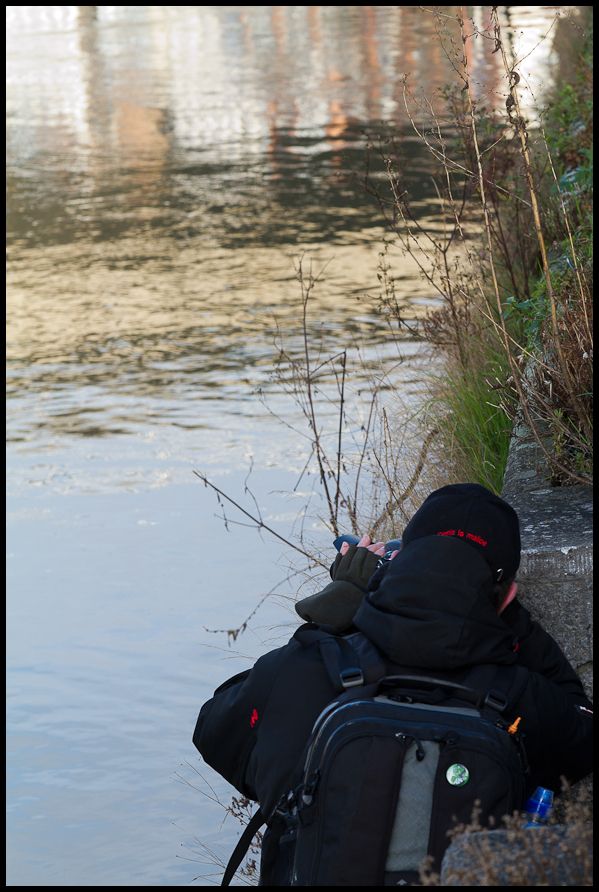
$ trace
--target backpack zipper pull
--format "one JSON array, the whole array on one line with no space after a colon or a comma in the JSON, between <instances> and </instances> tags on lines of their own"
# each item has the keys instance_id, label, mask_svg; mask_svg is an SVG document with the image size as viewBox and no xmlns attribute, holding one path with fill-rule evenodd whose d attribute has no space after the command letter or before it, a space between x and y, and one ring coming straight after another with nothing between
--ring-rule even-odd
<instances>
[{"instance_id":1,"label":"backpack zipper pull","mask_svg":"<svg viewBox=\"0 0 599 892\"><path fill-rule=\"evenodd\" d=\"M402 741L407 743L408 748L411 742L413 742L416 744L416 757L419 762L424 759L426 754L421 742L416 736L407 735L402 732L396 732L395 737Z\"/></svg>"},{"instance_id":2,"label":"backpack zipper pull","mask_svg":"<svg viewBox=\"0 0 599 892\"><path fill-rule=\"evenodd\" d=\"M301 789L301 805L306 807L312 804L314 794L320 777L320 773L317 769L306 782Z\"/></svg>"},{"instance_id":3,"label":"backpack zipper pull","mask_svg":"<svg viewBox=\"0 0 599 892\"><path fill-rule=\"evenodd\" d=\"M419 762L424 759L426 754L421 742L418 738L413 738L416 744L416 757Z\"/></svg>"}]
</instances>

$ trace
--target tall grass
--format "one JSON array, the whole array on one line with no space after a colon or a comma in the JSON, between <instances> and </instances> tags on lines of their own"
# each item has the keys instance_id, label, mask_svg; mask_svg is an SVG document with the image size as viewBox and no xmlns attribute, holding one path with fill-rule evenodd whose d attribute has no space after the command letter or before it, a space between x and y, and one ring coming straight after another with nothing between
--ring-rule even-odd
<instances>
[{"instance_id":1,"label":"tall grass","mask_svg":"<svg viewBox=\"0 0 599 892\"><path fill-rule=\"evenodd\" d=\"M512 423L503 406L497 401L493 402L493 382L505 378L506 368L505 356L495 347L495 352L480 360L472 373L466 373L458 366L450 367L442 378L434 383L435 395L431 401L433 412L442 413L443 446L451 457L451 475L456 481L467 480L481 484L498 494L501 490L510 442Z\"/></svg>"},{"instance_id":2,"label":"tall grass","mask_svg":"<svg viewBox=\"0 0 599 892\"><path fill-rule=\"evenodd\" d=\"M413 257L441 303L421 325L423 336L444 354L444 375L431 378L432 405L439 418L440 454L445 458L447 475L480 482L500 492L513 422L519 412L543 452L554 484L592 483L592 170L592 95L590 87L592 24L586 22L574 84L563 86L550 114L538 116L542 125L533 127L523 116L520 93L524 86L494 6L489 28L483 32L461 14L430 12L438 17L438 38L460 80L457 88L444 90L444 112L437 111L432 101L415 96L404 85L404 105L414 130L429 150L437 166L436 186L444 232L431 236L412 210L404 178L401 139L379 145L388 173L388 192L374 189L396 243ZM504 70L505 111L489 110L474 95L468 43L482 36L492 53L498 53ZM403 324L402 312L385 293L381 302ZM578 152L574 143L580 134L584 137Z\"/></svg>"}]
</instances>

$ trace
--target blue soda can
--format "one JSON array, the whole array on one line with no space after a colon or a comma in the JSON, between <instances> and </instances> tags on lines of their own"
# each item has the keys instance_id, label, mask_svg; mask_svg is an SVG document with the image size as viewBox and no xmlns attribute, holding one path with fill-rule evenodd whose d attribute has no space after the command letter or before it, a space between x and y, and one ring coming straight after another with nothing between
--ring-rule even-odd
<instances>
[{"instance_id":1,"label":"blue soda can","mask_svg":"<svg viewBox=\"0 0 599 892\"><path fill-rule=\"evenodd\" d=\"M524 825L526 828L542 826L546 824L549 818L553 805L553 791L544 787L538 786L532 795L527 801L524 810L526 814L526 821Z\"/></svg>"}]
</instances>

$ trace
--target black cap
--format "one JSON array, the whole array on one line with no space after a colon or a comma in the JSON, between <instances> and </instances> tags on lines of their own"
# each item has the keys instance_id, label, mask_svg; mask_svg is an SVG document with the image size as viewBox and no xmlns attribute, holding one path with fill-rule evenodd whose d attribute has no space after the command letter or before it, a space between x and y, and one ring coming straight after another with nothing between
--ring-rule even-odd
<instances>
[{"instance_id":1,"label":"black cap","mask_svg":"<svg viewBox=\"0 0 599 892\"><path fill-rule=\"evenodd\" d=\"M481 485L477 484L454 484L440 488L429 495L407 525L402 538L405 547L414 539L432 535L438 535L458 538L478 549L492 569L495 581L513 579L519 566L521 545L518 515L514 509L506 502Z\"/></svg>"}]
</instances>

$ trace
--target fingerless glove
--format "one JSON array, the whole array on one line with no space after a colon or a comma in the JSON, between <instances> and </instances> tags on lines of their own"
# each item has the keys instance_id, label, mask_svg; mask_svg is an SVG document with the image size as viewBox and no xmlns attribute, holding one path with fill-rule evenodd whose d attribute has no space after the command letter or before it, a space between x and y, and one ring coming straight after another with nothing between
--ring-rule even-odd
<instances>
[{"instance_id":1,"label":"fingerless glove","mask_svg":"<svg viewBox=\"0 0 599 892\"><path fill-rule=\"evenodd\" d=\"M366 548L352 545L344 555L338 554L330 569L332 581L323 590L296 603L295 610L304 620L332 626L336 632L345 632L352 626L353 618L367 589L369 579L377 568L379 557Z\"/></svg>"}]
</instances>

